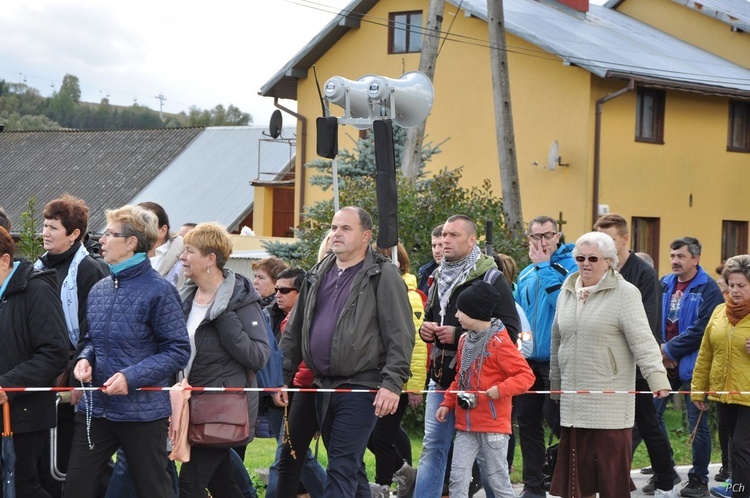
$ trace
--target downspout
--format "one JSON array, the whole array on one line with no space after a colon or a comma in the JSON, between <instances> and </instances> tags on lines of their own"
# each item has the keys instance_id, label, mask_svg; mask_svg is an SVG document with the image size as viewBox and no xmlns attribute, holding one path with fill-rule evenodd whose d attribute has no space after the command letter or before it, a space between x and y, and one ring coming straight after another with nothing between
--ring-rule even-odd
<instances>
[{"instance_id":1,"label":"downspout","mask_svg":"<svg viewBox=\"0 0 750 498\"><path fill-rule=\"evenodd\" d=\"M278 103L278 97L274 97L274 106L296 118L301 124L301 129L300 136L302 146L297 148L300 159L300 170L296 173L300 176L298 202L299 200L299 223L303 222L305 183L304 166L306 163L306 146L307 124L307 118L283 106ZM298 144L301 142L298 138Z\"/></svg>"},{"instance_id":2,"label":"downspout","mask_svg":"<svg viewBox=\"0 0 750 498\"><path fill-rule=\"evenodd\" d=\"M595 127L594 162L593 185L592 225L598 220L599 192L600 172L601 166L600 162L601 150L601 117L603 104L635 89L635 83L633 79L629 79L627 87L611 93L596 101Z\"/></svg>"}]
</instances>

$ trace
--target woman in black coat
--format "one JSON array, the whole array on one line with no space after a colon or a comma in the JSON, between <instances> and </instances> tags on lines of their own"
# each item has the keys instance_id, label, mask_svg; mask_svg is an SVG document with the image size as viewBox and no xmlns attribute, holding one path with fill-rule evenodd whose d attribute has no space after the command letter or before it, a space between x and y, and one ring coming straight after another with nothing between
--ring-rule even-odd
<instances>
[{"instance_id":1,"label":"woman in black coat","mask_svg":"<svg viewBox=\"0 0 750 498\"><path fill-rule=\"evenodd\" d=\"M56 377L64 370L68 357L68 340L54 272L36 270L28 260L13 261L14 242L6 230L0 226L0 345L0 387L39 387L50 386ZM41 457L49 429L55 425L54 392L31 392L9 393L0 391L0 405L9 402L16 453L16 491L18 497L44 497L49 496L41 487L37 464Z\"/></svg>"},{"instance_id":2,"label":"woman in black coat","mask_svg":"<svg viewBox=\"0 0 750 498\"><path fill-rule=\"evenodd\" d=\"M184 374L193 387L257 387L255 373L265 365L270 353L266 323L259 304L260 297L248 279L223 267L232 252L232 242L224 228L214 223L201 223L184 237L185 250L180 258L187 281L180 291L193 353ZM205 497L208 486L214 496L225 498L242 498L243 494L233 481L230 460L230 448L210 448L193 445L190 461L182 464L179 481L181 498ZM250 427L254 428L258 404L258 392L249 392L248 397Z\"/></svg>"}]
</instances>

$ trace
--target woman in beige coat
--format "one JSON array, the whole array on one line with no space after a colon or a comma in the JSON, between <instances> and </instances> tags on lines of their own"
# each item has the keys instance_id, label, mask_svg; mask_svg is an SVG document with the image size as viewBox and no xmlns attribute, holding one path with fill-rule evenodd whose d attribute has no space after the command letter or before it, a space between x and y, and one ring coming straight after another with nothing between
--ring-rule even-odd
<instances>
[{"instance_id":1,"label":"woman in beige coat","mask_svg":"<svg viewBox=\"0 0 750 498\"><path fill-rule=\"evenodd\" d=\"M667 397L670 388L657 343L652 335L638 289L624 280L615 270L618 261L613 239L605 234L591 231L579 238L573 251L579 270L567 278L560 293L552 329L550 378L552 390L563 390L563 395L555 395L560 401L562 431L557 462L550 493L562 497L587 497L599 493L602 498L630 496L635 487L630 479L630 469L635 397L633 393L601 394L576 394L568 391L634 391L636 363L657 397Z\"/></svg>"}]
</instances>

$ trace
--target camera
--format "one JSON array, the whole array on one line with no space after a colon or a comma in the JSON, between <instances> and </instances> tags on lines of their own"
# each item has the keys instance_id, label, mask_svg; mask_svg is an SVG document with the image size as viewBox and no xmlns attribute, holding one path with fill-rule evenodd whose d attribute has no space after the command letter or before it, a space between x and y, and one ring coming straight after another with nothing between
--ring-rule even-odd
<instances>
[{"instance_id":1,"label":"camera","mask_svg":"<svg viewBox=\"0 0 750 498\"><path fill-rule=\"evenodd\" d=\"M477 405L477 395L474 393L469 393L462 391L457 393L457 402L460 407L465 410L474 409Z\"/></svg>"}]
</instances>

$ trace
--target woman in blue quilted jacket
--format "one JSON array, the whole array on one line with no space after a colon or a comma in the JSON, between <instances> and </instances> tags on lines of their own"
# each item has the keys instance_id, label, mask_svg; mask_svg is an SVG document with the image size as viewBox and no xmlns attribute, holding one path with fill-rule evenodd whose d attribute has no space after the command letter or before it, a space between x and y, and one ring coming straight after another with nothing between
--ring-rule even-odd
<instances>
[{"instance_id":1,"label":"woman in blue quilted jacket","mask_svg":"<svg viewBox=\"0 0 750 498\"><path fill-rule=\"evenodd\" d=\"M177 290L152 269L147 254L158 238L156 215L138 206L126 206L106 213L107 226L100 240L102 257L110 266L111 276L98 282L89 292L87 318L90 332L81 341L81 352L75 360L74 376L81 385L101 388L96 391L87 391L79 402L64 494L66 498L93 498L97 496L100 478L109 460L118 448L122 447L127 457L139 497L175 497L167 470L168 458L166 440L171 407L168 392L155 390L137 390L143 387L169 387L175 375L186 366L190 355L190 344Z\"/></svg>"},{"instance_id":2,"label":"woman in blue quilted jacket","mask_svg":"<svg viewBox=\"0 0 750 498\"><path fill-rule=\"evenodd\" d=\"M187 281L180 291L193 353L184 374L193 387L218 387L257 388L255 373L265 365L270 353L268 333L260 305L261 298L247 278L224 267L232 251L232 242L224 228L214 223L201 223L184 237L185 250L180 257ZM233 479L231 462L230 447L207 447L194 442L191 448L190 461L182 464L179 480L180 498L205 498L207 487L216 498L243 498L243 494ZM259 399L258 392L248 392L249 426L254 429ZM229 396L217 393L192 394L195 396ZM240 444L245 445L255 435L252 429L248 438Z\"/></svg>"}]
</instances>

